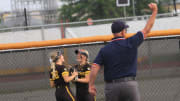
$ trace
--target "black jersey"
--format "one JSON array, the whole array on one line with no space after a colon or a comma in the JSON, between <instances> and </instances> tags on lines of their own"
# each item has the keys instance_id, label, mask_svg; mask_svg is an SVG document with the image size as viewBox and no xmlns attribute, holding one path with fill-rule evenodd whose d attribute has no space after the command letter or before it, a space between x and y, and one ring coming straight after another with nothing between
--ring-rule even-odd
<instances>
[{"instance_id":1,"label":"black jersey","mask_svg":"<svg viewBox=\"0 0 180 101\"><path fill-rule=\"evenodd\" d=\"M54 73L52 69L50 71L50 80L54 81L55 83L56 88L58 86L65 86L70 84L68 83L66 83L63 78L62 76L68 74L69 76L69 73L67 69L64 65L55 65L56 69L55 67L55 71ZM53 72L55 75L53 78Z\"/></svg>"},{"instance_id":2,"label":"black jersey","mask_svg":"<svg viewBox=\"0 0 180 101\"><path fill-rule=\"evenodd\" d=\"M85 78L85 75L90 73L90 69L91 65L88 63L82 66L78 65L75 65L75 68L78 72L78 78ZM88 83L84 83L76 82L76 87L79 88L87 89L88 91Z\"/></svg>"}]
</instances>

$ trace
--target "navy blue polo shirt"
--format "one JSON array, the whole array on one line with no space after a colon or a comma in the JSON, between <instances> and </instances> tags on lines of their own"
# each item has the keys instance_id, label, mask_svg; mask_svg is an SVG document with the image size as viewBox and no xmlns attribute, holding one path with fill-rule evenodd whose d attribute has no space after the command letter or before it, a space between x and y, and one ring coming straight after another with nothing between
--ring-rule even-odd
<instances>
[{"instance_id":1,"label":"navy blue polo shirt","mask_svg":"<svg viewBox=\"0 0 180 101\"><path fill-rule=\"evenodd\" d=\"M138 46L143 42L144 38L143 33L140 31L135 34L135 35L131 37L126 39L122 37L117 37L113 38L111 42L106 45L102 48L100 50L97 56L94 61L94 65L95 64L102 66L103 64L104 68L104 77L105 81L110 80L119 79L117 78L132 76L136 76L137 66L137 58Z\"/></svg>"}]
</instances>

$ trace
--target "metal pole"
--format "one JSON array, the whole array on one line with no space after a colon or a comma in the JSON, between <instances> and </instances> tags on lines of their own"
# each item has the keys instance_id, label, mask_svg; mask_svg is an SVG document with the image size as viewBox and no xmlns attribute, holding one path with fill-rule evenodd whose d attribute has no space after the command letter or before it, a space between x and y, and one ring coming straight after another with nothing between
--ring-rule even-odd
<instances>
[{"instance_id":1,"label":"metal pole","mask_svg":"<svg viewBox=\"0 0 180 101\"><path fill-rule=\"evenodd\" d=\"M147 42L148 50L148 55L149 63L150 73L152 76L152 68L153 70L152 66L153 62L152 61L152 53L153 55L152 51L152 47L150 46L152 46L151 41L149 41Z\"/></svg>"},{"instance_id":2,"label":"metal pole","mask_svg":"<svg viewBox=\"0 0 180 101\"><path fill-rule=\"evenodd\" d=\"M135 11L135 4L134 0L132 0L133 10L133 16L136 16Z\"/></svg>"},{"instance_id":3,"label":"metal pole","mask_svg":"<svg viewBox=\"0 0 180 101\"><path fill-rule=\"evenodd\" d=\"M126 19L126 6L122 7L125 9L123 9L124 11L124 16Z\"/></svg>"},{"instance_id":4,"label":"metal pole","mask_svg":"<svg viewBox=\"0 0 180 101\"><path fill-rule=\"evenodd\" d=\"M64 27L65 26L61 25L61 37L62 39L65 38ZM61 20L61 23L63 23L63 20Z\"/></svg>"},{"instance_id":5,"label":"metal pole","mask_svg":"<svg viewBox=\"0 0 180 101\"><path fill-rule=\"evenodd\" d=\"M175 12L175 16L177 13L176 2L176 0L173 0L174 8Z\"/></svg>"},{"instance_id":6,"label":"metal pole","mask_svg":"<svg viewBox=\"0 0 180 101\"><path fill-rule=\"evenodd\" d=\"M41 36L43 42L44 39L45 41L45 37L44 33L45 35L44 30L45 30L43 26L41 28L41 34L42 38Z\"/></svg>"},{"instance_id":7,"label":"metal pole","mask_svg":"<svg viewBox=\"0 0 180 101\"><path fill-rule=\"evenodd\" d=\"M24 12L25 22L25 26L28 26L27 19L27 15L26 8L24 8Z\"/></svg>"},{"instance_id":8,"label":"metal pole","mask_svg":"<svg viewBox=\"0 0 180 101\"><path fill-rule=\"evenodd\" d=\"M180 49L180 39L179 41L179 51Z\"/></svg>"}]
</instances>

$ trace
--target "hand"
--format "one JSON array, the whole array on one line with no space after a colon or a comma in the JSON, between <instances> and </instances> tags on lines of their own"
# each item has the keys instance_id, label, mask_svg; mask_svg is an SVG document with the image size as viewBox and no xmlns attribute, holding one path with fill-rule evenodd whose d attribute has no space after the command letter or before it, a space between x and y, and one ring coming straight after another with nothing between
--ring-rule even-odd
<instances>
[{"instance_id":1,"label":"hand","mask_svg":"<svg viewBox=\"0 0 180 101\"><path fill-rule=\"evenodd\" d=\"M77 76L78 74L79 73L75 71L71 74L74 76Z\"/></svg>"},{"instance_id":2,"label":"hand","mask_svg":"<svg viewBox=\"0 0 180 101\"><path fill-rule=\"evenodd\" d=\"M96 85L89 85L89 93L94 96L96 96L97 92L95 86Z\"/></svg>"},{"instance_id":3,"label":"hand","mask_svg":"<svg viewBox=\"0 0 180 101\"><path fill-rule=\"evenodd\" d=\"M157 4L155 3L151 3L148 5L152 12L157 12L158 10Z\"/></svg>"}]
</instances>

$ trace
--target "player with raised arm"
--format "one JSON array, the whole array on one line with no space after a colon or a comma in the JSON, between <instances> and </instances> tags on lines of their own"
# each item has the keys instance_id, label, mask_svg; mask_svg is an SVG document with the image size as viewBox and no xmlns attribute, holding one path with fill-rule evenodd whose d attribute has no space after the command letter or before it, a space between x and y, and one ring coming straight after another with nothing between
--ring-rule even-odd
<instances>
[{"instance_id":1,"label":"player with raised arm","mask_svg":"<svg viewBox=\"0 0 180 101\"><path fill-rule=\"evenodd\" d=\"M129 38L125 39L126 30L129 26L127 25L123 22L119 20L114 21L111 27L112 32L114 36L114 38L106 45L102 48L100 50L91 68L89 86L89 91L92 95L96 96L96 91L95 84L94 84L97 74L100 69L101 66L104 66L104 79L106 83L105 88L105 93L106 101L140 101L140 96L138 88L138 84L136 80L137 64L137 56L138 48L147 36L151 29L155 21L156 16L158 12L158 9L156 4L155 3L151 3L147 6L152 10L152 14L144 28L140 31L139 31L133 36Z\"/></svg>"}]
</instances>

